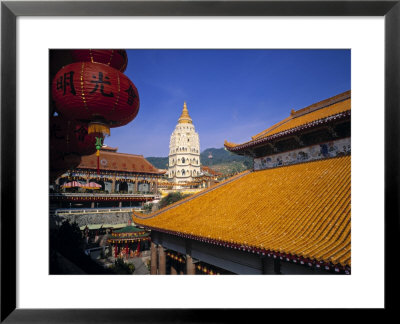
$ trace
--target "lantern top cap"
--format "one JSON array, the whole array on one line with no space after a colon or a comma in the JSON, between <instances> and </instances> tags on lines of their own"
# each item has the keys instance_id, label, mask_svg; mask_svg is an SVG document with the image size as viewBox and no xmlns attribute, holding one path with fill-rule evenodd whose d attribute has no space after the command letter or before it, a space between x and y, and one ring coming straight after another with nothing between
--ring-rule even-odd
<instances>
[{"instance_id":1,"label":"lantern top cap","mask_svg":"<svg viewBox=\"0 0 400 324\"><path fill-rule=\"evenodd\" d=\"M183 109L182 113L179 119L178 118L178 123L188 123L192 124L192 120L190 116L189 115L186 102L184 102Z\"/></svg>"}]
</instances>

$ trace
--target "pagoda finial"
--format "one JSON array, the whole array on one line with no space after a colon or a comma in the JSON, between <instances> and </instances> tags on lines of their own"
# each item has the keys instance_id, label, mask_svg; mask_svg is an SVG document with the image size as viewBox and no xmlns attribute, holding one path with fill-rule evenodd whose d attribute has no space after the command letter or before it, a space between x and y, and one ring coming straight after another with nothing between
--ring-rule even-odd
<instances>
[{"instance_id":1,"label":"pagoda finial","mask_svg":"<svg viewBox=\"0 0 400 324\"><path fill-rule=\"evenodd\" d=\"M178 121L180 123L192 123L192 120L190 116L189 115L187 107L186 101L184 101L183 110L181 115Z\"/></svg>"}]
</instances>

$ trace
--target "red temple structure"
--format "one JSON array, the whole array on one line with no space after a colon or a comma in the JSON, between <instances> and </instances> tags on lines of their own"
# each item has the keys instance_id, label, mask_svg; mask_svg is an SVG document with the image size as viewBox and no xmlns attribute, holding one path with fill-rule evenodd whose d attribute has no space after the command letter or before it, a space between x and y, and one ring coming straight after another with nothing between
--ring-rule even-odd
<instances>
[{"instance_id":1,"label":"red temple structure","mask_svg":"<svg viewBox=\"0 0 400 324\"><path fill-rule=\"evenodd\" d=\"M107 146L103 146L100 151L100 173L97 172L97 158L96 154L82 156L80 164L72 170L69 170L56 179L55 183L61 189L63 184L75 181L87 188L93 183L102 186L98 189L93 190L87 189L83 190L76 188L75 192L67 192L63 191L50 194L51 201L60 203L62 206L66 203L88 203L93 205L98 203L102 206L115 205L115 202L121 206L150 201L158 197L158 182L165 172L156 168L141 155L128 154L117 152L117 148L112 148Z\"/></svg>"}]
</instances>

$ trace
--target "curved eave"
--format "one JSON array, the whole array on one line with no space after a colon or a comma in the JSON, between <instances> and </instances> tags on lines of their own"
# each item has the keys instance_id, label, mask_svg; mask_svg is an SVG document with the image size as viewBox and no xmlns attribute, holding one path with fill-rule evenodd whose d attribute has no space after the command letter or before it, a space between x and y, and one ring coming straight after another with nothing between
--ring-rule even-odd
<instances>
[{"instance_id":1,"label":"curved eave","mask_svg":"<svg viewBox=\"0 0 400 324\"><path fill-rule=\"evenodd\" d=\"M255 140L250 141L245 143L236 145L232 143L225 141L224 145L226 149L232 152L237 152L267 143L287 136L291 136L303 131L307 129L314 128L327 124L335 120L340 120L345 119L351 116L351 110L346 111L308 123L268 136Z\"/></svg>"},{"instance_id":2,"label":"curved eave","mask_svg":"<svg viewBox=\"0 0 400 324\"><path fill-rule=\"evenodd\" d=\"M243 251L263 256L271 257L275 259L278 258L282 261L286 262L295 263L306 266L318 268L326 270L333 270L338 273L342 273L351 274L351 265L343 265L339 263L335 264L331 262L320 259L306 258L299 255L289 254L282 251L276 251L249 245L237 244L234 243L207 237L198 236L180 232L150 226L138 223L137 224L147 229L172 235L187 239L190 239L235 250Z\"/></svg>"},{"instance_id":3,"label":"curved eave","mask_svg":"<svg viewBox=\"0 0 400 324\"><path fill-rule=\"evenodd\" d=\"M114 242L120 243L121 242L132 242L141 241L150 240L150 239L149 235L144 235L146 236L137 237L119 238L111 238L107 239L107 242L111 243Z\"/></svg>"},{"instance_id":4,"label":"curved eave","mask_svg":"<svg viewBox=\"0 0 400 324\"><path fill-rule=\"evenodd\" d=\"M166 173L166 171L155 171L157 170L151 171L144 171L124 170L116 168L100 168L100 172L112 172L127 173L131 173L141 175L139 174L154 175L162 175ZM93 173L96 173L94 177L98 176L97 175L97 169L96 167L86 166L79 166L74 170L78 171L80 170L85 171L89 171Z\"/></svg>"}]
</instances>

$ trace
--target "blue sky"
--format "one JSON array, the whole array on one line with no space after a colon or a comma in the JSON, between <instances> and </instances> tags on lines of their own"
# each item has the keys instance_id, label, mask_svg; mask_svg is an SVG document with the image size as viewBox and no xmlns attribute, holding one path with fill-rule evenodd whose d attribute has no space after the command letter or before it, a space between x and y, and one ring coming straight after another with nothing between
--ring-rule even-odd
<instances>
[{"instance_id":1,"label":"blue sky","mask_svg":"<svg viewBox=\"0 0 400 324\"><path fill-rule=\"evenodd\" d=\"M176 125L185 100L196 130L199 134L201 151L210 147L218 148L223 147L224 140L239 143L247 141L256 134L288 116L291 109L297 110L319 101L351 89L351 50L128 50L128 66L125 73L134 83L139 91L140 109L136 118L126 126L111 129L111 136L105 139L105 144L118 148L118 152L156 156L167 156L169 149L169 138Z\"/></svg>"}]
</instances>

